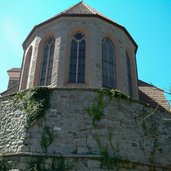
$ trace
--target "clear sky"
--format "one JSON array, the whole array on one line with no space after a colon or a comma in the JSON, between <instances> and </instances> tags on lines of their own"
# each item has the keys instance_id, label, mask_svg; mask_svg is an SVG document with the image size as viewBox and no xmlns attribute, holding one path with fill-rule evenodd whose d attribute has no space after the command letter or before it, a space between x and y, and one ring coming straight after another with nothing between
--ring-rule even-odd
<instances>
[{"instance_id":1,"label":"clear sky","mask_svg":"<svg viewBox=\"0 0 171 171\"><path fill-rule=\"evenodd\" d=\"M97 10L125 27L132 36L138 45L137 57L138 71L139 79L140 79L153 84L163 89L168 90L171 88L171 0L85 0L83 1ZM79 2L79 0L8 0L0 0L0 92L4 91L7 87L8 79L7 70L14 67L21 67L21 65L23 54L22 44L26 37L35 25L40 23L52 17L62 11Z\"/></svg>"}]
</instances>

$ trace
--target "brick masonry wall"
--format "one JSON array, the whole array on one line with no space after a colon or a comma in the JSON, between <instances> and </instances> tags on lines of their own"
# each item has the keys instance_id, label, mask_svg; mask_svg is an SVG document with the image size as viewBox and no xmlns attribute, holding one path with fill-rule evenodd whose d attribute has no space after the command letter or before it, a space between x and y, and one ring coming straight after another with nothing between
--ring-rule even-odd
<instances>
[{"instance_id":1,"label":"brick masonry wall","mask_svg":"<svg viewBox=\"0 0 171 171\"><path fill-rule=\"evenodd\" d=\"M23 126L26 122L26 114L20 109L15 107L12 100L8 97L1 99L0 106L0 137L0 153L5 155L4 160L11 163L14 169L19 169L22 171L27 171L30 164L34 157L34 162L39 161L41 157L48 168L52 166L54 156L64 156L66 165L68 162L73 164L74 168L69 170L87 171L85 170L100 171L104 171L110 164L110 170L116 170L125 171L130 170L134 171L154 169L159 170L171 170L170 166L171 164L171 124L169 120L171 117L170 113L164 113L157 111L138 102L127 99L123 99L120 97L110 99L107 95L103 99L104 105L104 109L102 117L99 121L95 121L94 126L92 120L86 110L98 105L99 100L98 93L92 89L54 89L51 96L51 107L46 111L45 116L39 119L31 128L27 129ZM105 159L106 163L99 159ZM113 168L111 168L111 163L113 163ZM147 117L150 113L151 117ZM142 122L143 118L147 118Z\"/></svg>"}]
</instances>

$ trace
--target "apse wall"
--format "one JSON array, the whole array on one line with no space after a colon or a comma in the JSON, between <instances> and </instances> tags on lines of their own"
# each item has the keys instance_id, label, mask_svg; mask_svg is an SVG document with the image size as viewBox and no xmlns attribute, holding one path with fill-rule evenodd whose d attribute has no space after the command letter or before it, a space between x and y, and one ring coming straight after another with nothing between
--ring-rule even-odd
<instances>
[{"instance_id":1,"label":"apse wall","mask_svg":"<svg viewBox=\"0 0 171 171\"><path fill-rule=\"evenodd\" d=\"M23 63L20 85L20 90L29 88L35 86L39 85L41 65L43 49L43 46L46 40L50 37L55 37L55 46L53 66L52 75L51 87L64 88L70 87L79 88L102 88L102 40L107 37L113 42L115 50L116 66L116 88L122 91L126 94L129 95L127 56L128 55L130 59L131 71L132 83L133 97L138 100L137 76L136 59L135 54L136 48L135 46L125 32L120 28L116 26L98 18L94 17L61 17L61 18L48 22L37 28L32 34L24 45L24 49L25 53ZM73 35L78 32L82 32L85 36L86 44L85 79L85 83L79 84L68 83L69 67L70 58L71 40ZM32 49L32 54L30 57L30 69L27 69L28 73L28 79L25 79L24 73L24 68L27 68L29 63L28 63L26 58L28 52L31 47Z\"/></svg>"}]
</instances>

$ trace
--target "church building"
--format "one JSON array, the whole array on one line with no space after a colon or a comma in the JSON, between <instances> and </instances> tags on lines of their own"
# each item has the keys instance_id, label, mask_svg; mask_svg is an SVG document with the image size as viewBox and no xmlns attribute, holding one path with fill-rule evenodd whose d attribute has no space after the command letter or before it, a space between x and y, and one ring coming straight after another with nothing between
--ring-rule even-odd
<instances>
[{"instance_id":1,"label":"church building","mask_svg":"<svg viewBox=\"0 0 171 171\"><path fill-rule=\"evenodd\" d=\"M20 81L19 90L27 89L36 86L47 86L61 88L68 88L72 87L77 88L104 88L102 87L118 89L128 95L138 100L137 72L136 65L136 55L137 45L126 29L122 26L104 16L81 1L73 7L38 25L36 25L23 43L24 55Z\"/></svg>"},{"instance_id":2,"label":"church building","mask_svg":"<svg viewBox=\"0 0 171 171\"><path fill-rule=\"evenodd\" d=\"M0 171L103 171L171 171L171 126L169 121L171 120L170 109L162 90L152 85L138 79L136 58L136 54L138 46L125 27L108 18L83 2L83 0L72 7L41 23L35 26L26 38L23 44L24 53L21 68L13 68L7 71L9 76L9 82L7 91L1 93L0 102Z\"/></svg>"},{"instance_id":3,"label":"church building","mask_svg":"<svg viewBox=\"0 0 171 171\"><path fill-rule=\"evenodd\" d=\"M13 68L10 73L20 72L20 78L17 76L18 83L10 86L9 89L1 94L3 96L19 90L19 91L31 88L37 86L46 86L56 88L92 88L97 89L104 88L117 89L133 99L139 100L149 104L155 107L158 102L163 109L169 108L162 90L146 83L138 80L136 58L136 54L138 46L125 27L108 18L83 2L81 2L49 19L35 26L25 40L23 44L24 54L21 70Z\"/></svg>"}]
</instances>

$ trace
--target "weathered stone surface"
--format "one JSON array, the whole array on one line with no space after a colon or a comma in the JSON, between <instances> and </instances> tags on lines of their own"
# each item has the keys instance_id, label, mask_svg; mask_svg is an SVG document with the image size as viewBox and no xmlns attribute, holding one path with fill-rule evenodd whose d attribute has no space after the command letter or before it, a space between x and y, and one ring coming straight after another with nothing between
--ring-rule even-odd
<instances>
[{"instance_id":1,"label":"weathered stone surface","mask_svg":"<svg viewBox=\"0 0 171 171\"><path fill-rule=\"evenodd\" d=\"M28 83L26 88L30 88L38 85L39 75L41 67L39 65L41 62L41 57L42 47L48 37L52 36L55 40L55 46L53 62L52 77L52 81L51 83L52 87L63 88L79 87L80 88L102 88L102 52L101 48L102 44L102 40L106 37L109 37L113 43L115 48L116 68L116 76L117 88L124 92L125 94L129 95L129 88L127 74L127 63L126 52L128 53L130 58L132 70L133 92L133 98L138 99L137 75L136 70L136 62L135 58L136 54L136 47L135 45L123 30L101 19L95 17L74 17L63 17L56 20L47 23L43 26L36 30L29 38L25 43L24 48L25 55L23 62L23 66L30 65L25 61L31 46L33 50L31 58L30 68L28 78ZM86 38L86 54L85 77L85 84L72 84L68 83L68 75L66 74L69 70L68 66L69 62L68 60L70 56L70 50L68 50L70 46L70 41L72 37L78 30L84 34ZM21 76L21 85L25 81L24 76ZM20 85L20 90L22 89Z\"/></svg>"},{"instance_id":2,"label":"weathered stone surface","mask_svg":"<svg viewBox=\"0 0 171 171\"><path fill-rule=\"evenodd\" d=\"M18 155L19 157L11 156L9 161L12 161L14 167L22 171L26 171L27 164L33 159L29 154L26 158L19 153L38 153L40 156L46 154L47 156L56 154L58 157L60 155L65 156L71 155L70 159L77 159L76 166L77 169L72 170L82 171L85 170L101 171L106 170L101 168L100 159L95 157L106 152L111 157L117 157L120 159L135 163L137 163L135 169L132 168L132 171L147 171L151 165L156 165L156 170L163 170L157 166L165 167L165 171L171 164L171 124L167 119L171 118L171 114L157 111L143 122L141 122L146 116L154 112L154 108L148 108L137 102L114 98L110 101L106 98L104 98L105 107L104 108L104 113L100 121L96 121L94 127L92 124L92 120L87 113L86 109L97 103L97 92L91 89L56 89L52 91L51 100L51 107L46 111L45 116L36 122L31 128L27 129L23 125L26 119L26 114L21 109L17 108L13 104L12 100L5 100L1 99L0 106L0 153L8 156L12 154ZM48 135L44 133L44 126L46 125L53 139L47 146L45 149L41 142L46 139ZM46 159L46 168L48 168L52 162L52 158L50 157ZM123 171L129 170L124 164L122 170ZM79 157L72 157L75 155L82 155ZM95 156L94 157L87 157L87 155ZM41 139L44 135L45 139ZM108 169L112 171L116 169Z\"/></svg>"},{"instance_id":3,"label":"weathered stone surface","mask_svg":"<svg viewBox=\"0 0 171 171\"><path fill-rule=\"evenodd\" d=\"M17 109L14 104L12 100L11 101L9 97L9 100L3 101L1 102L0 117L1 117L0 122L0 152L3 153L8 152L8 153L12 152L16 152L18 147L23 144L22 136L23 138L26 132L24 126L23 128L23 123L25 120L25 118L23 112Z\"/></svg>"}]
</instances>

